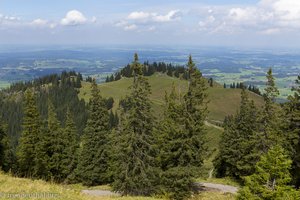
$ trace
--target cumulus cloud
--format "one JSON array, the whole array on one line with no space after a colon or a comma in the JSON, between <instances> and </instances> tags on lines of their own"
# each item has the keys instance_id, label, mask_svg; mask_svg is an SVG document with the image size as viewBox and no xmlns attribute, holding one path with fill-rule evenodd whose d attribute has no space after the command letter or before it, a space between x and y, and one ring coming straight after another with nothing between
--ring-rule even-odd
<instances>
[{"instance_id":1,"label":"cumulus cloud","mask_svg":"<svg viewBox=\"0 0 300 200\"><path fill-rule=\"evenodd\" d=\"M142 20L150 18L152 14L150 13L144 12L140 11L142 12L133 12L129 14L127 18L131 20Z\"/></svg>"},{"instance_id":2,"label":"cumulus cloud","mask_svg":"<svg viewBox=\"0 0 300 200\"><path fill-rule=\"evenodd\" d=\"M253 31L262 34L276 34L282 31L288 31L291 29L300 29L300 1L290 0L262 0L255 5L251 6L230 7L222 6L218 8L220 12L214 12L214 10L210 8L207 13L211 16L202 16L202 19L198 22L201 31L202 30L213 32L217 30L224 33L228 32ZM219 13L217 16L212 14L217 14L215 13Z\"/></svg>"},{"instance_id":3,"label":"cumulus cloud","mask_svg":"<svg viewBox=\"0 0 300 200\"><path fill-rule=\"evenodd\" d=\"M280 33L280 29L278 28L268 28L270 29L266 29L260 32L261 34L266 35L272 35Z\"/></svg>"},{"instance_id":4,"label":"cumulus cloud","mask_svg":"<svg viewBox=\"0 0 300 200\"><path fill-rule=\"evenodd\" d=\"M73 26L85 24L87 22L87 18L80 12L76 10L72 10L68 12L65 17L61 20L60 24L64 26Z\"/></svg>"},{"instance_id":5,"label":"cumulus cloud","mask_svg":"<svg viewBox=\"0 0 300 200\"><path fill-rule=\"evenodd\" d=\"M0 15L0 25L16 25L21 24L21 18L13 16L9 16L1 14Z\"/></svg>"},{"instance_id":6,"label":"cumulus cloud","mask_svg":"<svg viewBox=\"0 0 300 200\"><path fill-rule=\"evenodd\" d=\"M172 10L164 14L159 14L155 12L151 12L137 11L132 12L124 19L114 24L116 27L120 27L127 31L132 30L141 29L138 31L152 31L156 30L156 26L154 25L161 23L165 23L180 20L182 15L180 11L178 10Z\"/></svg>"},{"instance_id":7,"label":"cumulus cloud","mask_svg":"<svg viewBox=\"0 0 300 200\"><path fill-rule=\"evenodd\" d=\"M129 24L131 25L126 25L124 28L125 31L136 30L137 29L137 25L133 24Z\"/></svg>"},{"instance_id":8,"label":"cumulus cloud","mask_svg":"<svg viewBox=\"0 0 300 200\"><path fill-rule=\"evenodd\" d=\"M46 20L40 19L36 19L32 21L31 24L31 25L36 26L47 26L48 25L48 21Z\"/></svg>"},{"instance_id":9,"label":"cumulus cloud","mask_svg":"<svg viewBox=\"0 0 300 200\"><path fill-rule=\"evenodd\" d=\"M131 20L139 22L149 22L147 23L156 22L169 22L182 19L181 18L182 13L178 10L172 10L165 14L160 14L153 12L144 12L142 11L138 12L136 11L129 14L127 18L129 20Z\"/></svg>"}]
</instances>

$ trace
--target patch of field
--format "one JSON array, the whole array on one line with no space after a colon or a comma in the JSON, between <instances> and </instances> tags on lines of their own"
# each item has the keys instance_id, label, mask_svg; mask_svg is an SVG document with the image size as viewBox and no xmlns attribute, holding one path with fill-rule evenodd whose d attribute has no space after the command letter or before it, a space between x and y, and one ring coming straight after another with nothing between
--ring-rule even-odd
<instances>
[{"instance_id":1,"label":"patch of field","mask_svg":"<svg viewBox=\"0 0 300 200\"><path fill-rule=\"evenodd\" d=\"M0 81L0 89L9 87L10 83L5 81Z\"/></svg>"},{"instance_id":2,"label":"patch of field","mask_svg":"<svg viewBox=\"0 0 300 200\"><path fill-rule=\"evenodd\" d=\"M235 114L239 106L241 100L240 95L241 89L224 89L220 84L215 84L214 87L209 87L208 92L208 96L209 102L208 106L209 114L209 119L212 120L223 121L224 117L228 115ZM173 84L174 84L178 92L182 94L186 92L188 85L187 81L176 78L170 77L166 75L162 74L156 74L147 78L151 86L152 93L150 97L153 104L154 111L159 114L161 113L163 108L164 102L165 91L170 91ZM104 97L113 97L115 101L114 110L116 110L119 104L119 99L124 98L129 91L129 87L134 79L130 78L122 78L121 80L107 83L103 83L99 85L101 92ZM82 82L82 87L80 90L79 97L85 99L87 102L90 97L91 93L90 87L90 83ZM260 107L263 105L263 101L261 97L253 93L249 92L250 99L253 99L258 107Z\"/></svg>"}]
</instances>

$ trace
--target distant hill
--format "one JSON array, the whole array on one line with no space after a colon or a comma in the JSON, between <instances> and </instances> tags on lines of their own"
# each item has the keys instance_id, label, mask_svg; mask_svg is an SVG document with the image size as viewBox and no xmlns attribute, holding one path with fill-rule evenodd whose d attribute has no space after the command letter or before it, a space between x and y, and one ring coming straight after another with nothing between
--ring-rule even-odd
<instances>
[{"instance_id":1,"label":"distant hill","mask_svg":"<svg viewBox=\"0 0 300 200\"><path fill-rule=\"evenodd\" d=\"M210 102L208 106L209 112L209 121L223 121L224 117L228 115L235 114L240 104L240 95L241 89L225 89L219 84L214 82L214 87L209 87L208 92ZM164 99L165 91L170 91L173 83L179 92L184 93L187 89L188 83L186 80L182 80L178 78L167 76L166 74L156 73L154 75L147 77L151 86L152 91L151 98L154 105L153 106L155 112L158 113L162 112L162 110L164 103ZM104 97L113 97L115 101L113 110L116 110L119 105L119 100L125 97L129 90L128 89L131 84L133 80L132 78L122 78L121 80L105 83L99 85L101 93ZM90 82L82 82L82 88L80 88L79 98L84 98L87 102L90 97ZM248 91L250 99L254 100L255 104L259 107L263 106L263 101L262 97L254 93Z\"/></svg>"}]
</instances>

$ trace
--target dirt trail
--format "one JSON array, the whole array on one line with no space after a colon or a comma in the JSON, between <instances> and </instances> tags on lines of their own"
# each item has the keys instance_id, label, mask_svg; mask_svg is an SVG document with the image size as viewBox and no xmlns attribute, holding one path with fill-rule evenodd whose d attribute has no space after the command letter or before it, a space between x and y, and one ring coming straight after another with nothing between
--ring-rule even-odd
<instances>
[{"instance_id":1,"label":"dirt trail","mask_svg":"<svg viewBox=\"0 0 300 200\"><path fill-rule=\"evenodd\" d=\"M210 183L206 183L198 182L200 183L196 183L197 187L199 187L199 190L210 191L218 191L226 193L230 193L234 194L237 193L238 189L237 187L233 186L220 184Z\"/></svg>"},{"instance_id":2,"label":"dirt trail","mask_svg":"<svg viewBox=\"0 0 300 200\"><path fill-rule=\"evenodd\" d=\"M238 189L238 188L233 186L220 184L210 183L206 183L198 182L200 183L195 183L196 186L199 191L218 191L226 193L230 193L234 194L237 193ZM95 196L120 196L120 194L106 190L82 190L81 192L84 194Z\"/></svg>"}]
</instances>

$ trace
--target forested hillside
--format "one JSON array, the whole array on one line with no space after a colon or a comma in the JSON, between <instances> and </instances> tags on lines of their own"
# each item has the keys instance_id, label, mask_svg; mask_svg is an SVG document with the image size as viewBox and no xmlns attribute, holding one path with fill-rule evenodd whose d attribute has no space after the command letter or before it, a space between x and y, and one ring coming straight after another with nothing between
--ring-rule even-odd
<instances>
[{"instance_id":1,"label":"forested hillside","mask_svg":"<svg viewBox=\"0 0 300 200\"><path fill-rule=\"evenodd\" d=\"M186 65L181 67L161 64L140 63L136 53L133 62L115 75L119 77L98 85L95 80L89 77L84 81L82 75L73 71L39 78L29 82L13 84L11 87L0 92L0 108L1 112L0 129L0 165L3 171L8 172L16 176L68 184L79 183L88 186L109 184L114 191L123 195L142 196L160 196L171 199L187 199L198 192L194 183L198 177L206 178L209 170L212 176L232 178L243 185L236 198L241 199L300 199L300 194L296 187L300 187L299 170L299 124L300 102L299 76L294 96L289 96L289 102L279 105L275 101L279 94L271 68L266 75L266 88L261 95L255 94L242 84L237 88L226 88L210 79L204 77L190 56Z\"/></svg>"}]
</instances>

